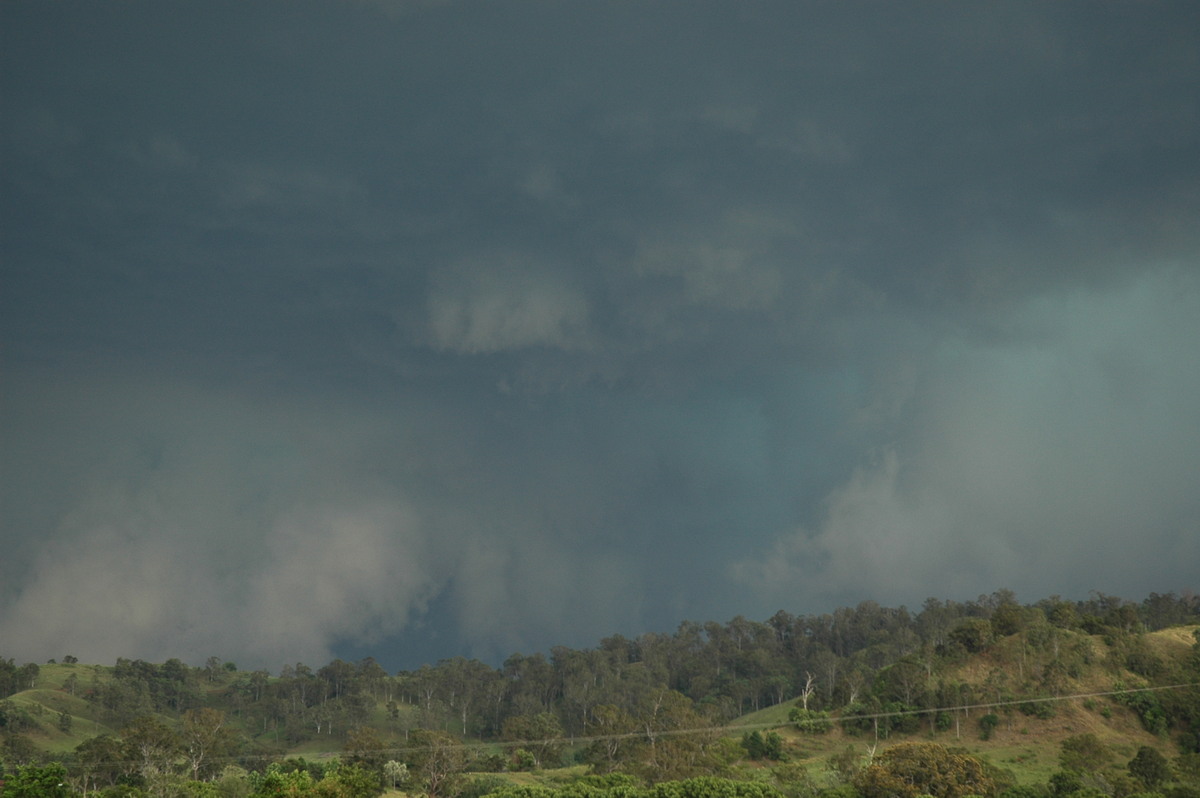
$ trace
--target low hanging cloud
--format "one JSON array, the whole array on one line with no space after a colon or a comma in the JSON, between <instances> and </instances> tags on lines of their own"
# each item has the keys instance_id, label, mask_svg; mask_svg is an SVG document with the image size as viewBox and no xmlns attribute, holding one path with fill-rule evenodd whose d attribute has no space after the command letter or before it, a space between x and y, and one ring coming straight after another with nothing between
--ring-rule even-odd
<instances>
[{"instance_id":1,"label":"low hanging cloud","mask_svg":"<svg viewBox=\"0 0 1200 798\"><path fill-rule=\"evenodd\" d=\"M868 596L891 602L914 602L926 595L963 596L986 585L1011 587L1028 595L1085 593L1091 589L1132 592L1153 580L1161 590L1190 588L1191 564L1200 561L1200 504L1193 479L1200 470L1200 375L1192 341L1200 340L1200 284L1193 276L1171 268L1152 271L1104 291L1075 291L1064 301L1031 300L1012 315L1009 334L1000 340L945 339L934 346L915 386L904 385L906 409L893 421L894 438L827 498L822 522L781 537L767 555L737 563L732 574L772 597L803 595L822 604Z\"/></svg>"},{"instance_id":2,"label":"low hanging cloud","mask_svg":"<svg viewBox=\"0 0 1200 798\"><path fill-rule=\"evenodd\" d=\"M69 653L99 663L122 657L199 662L214 654L250 667L276 668L285 661L327 662L346 646L385 653L398 637L418 632L460 650L495 661L546 638L578 641L579 625L605 630L637 614L644 590L626 559L615 552L575 550L595 532L577 514L580 504L595 506L595 480L551 452L526 456L525 469L507 477L497 468L490 434L416 397L382 411L364 403L333 404L330 397L257 395L176 378L110 375L92 382L88 395L69 391L55 374L23 380L38 389L8 397L11 413L51 413L58 420L59 436L9 435L8 488L28 498L20 507L28 527L48 530L43 539L28 538L27 554L15 542L0 594L0 638L8 652L36 661ZM48 469L60 475L52 495L37 496ZM540 490L537 502L516 498Z\"/></svg>"},{"instance_id":3,"label":"low hanging cloud","mask_svg":"<svg viewBox=\"0 0 1200 798\"><path fill-rule=\"evenodd\" d=\"M387 423L353 418L337 421L300 402L278 399L270 412L247 397L169 379L108 380L90 396L63 396L52 383L37 395L12 398L52 406L64 429L63 441L11 438L12 452L36 473L42 463L68 453L54 447L66 441L94 458L61 484L55 501L30 521L55 524L54 532L22 571L11 573L0 620L0 639L24 656L42 658L70 653L103 663L118 656L181 657L194 662L211 655L235 656L272 666L291 659L327 660L339 640L375 641L401 630L441 585L441 554L420 518L398 489L386 491L354 462L366 448L361 430L386 431Z\"/></svg>"},{"instance_id":4,"label":"low hanging cloud","mask_svg":"<svg viewBox=\"0 0 1200 798\"><path fill-rule=\"evenodd\" d=\"M348 640L360 644L374 644L399 632L424 610L426 603L442 587L438 554L420 523L408 510L391 502L377 502L359 506L294 510L266 535L263 565L248 576L247 615L241 620L254 643L251 653L272 662L283 662L302 640L325 646L317 660L329 657L337 641Z\"/></svg>"},{"instance_id":5,"label":"low hanging cloud","mask_svg":"<svg viewBox=\"0 0 1200 798\"><path fill-rule=\"evenodd\" d=\"M22 588L0 622L0 635L7 645L37 659L73 653L96 662L110 662L122 655L160 660L176 656L197 663L212 655L237 657L249 665L274 667L297 658L312 662L328 661L337 642L373 643L404 628L434 591L439 570L415 537L421 532L403 512L391 507L318 508L299 517L281 519L263 541L249 535L223 552L208 551L200 529L182 537L156 526L139 525L128 515L120 527L91 528L74 537L70 544L48 547L32 566Z\"/></svg>"}]
</instances>

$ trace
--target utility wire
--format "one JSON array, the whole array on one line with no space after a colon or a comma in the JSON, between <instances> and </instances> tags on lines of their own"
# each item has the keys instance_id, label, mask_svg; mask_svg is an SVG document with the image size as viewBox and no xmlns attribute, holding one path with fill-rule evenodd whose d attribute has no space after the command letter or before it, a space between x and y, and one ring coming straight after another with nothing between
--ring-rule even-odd
<instances>
[{"instance_id":1,"label":"utility wire","mask_svg":"<svg viewBox=\"0 0 1200 798\"><path fill-rule=\"evenodd\" d=\"M497 741L457 742L443 747L448 750L473 751L500 747L505 748L560 744L576 745L596 742L706 734L718 735L758 729L777 728L791 724L787 722L764 722L748 724L730 724L684 729L673 729L649 731L645 729L611 734L577 736L566 738L551 738ZM1196 688L1200 688L1200 683L1183 683L1054 696L1036 697L933 708L906 710L822 718L831 724L849 721L874 720L907 716L986 709L1027 704L1055 702L1149 692ZM277 761L281 759L279 754L213 757L207 761L214 763L231 763L253 761ZM424 745L411 745L371 750L374 754L393 755L433 750L436 746ZM348 753L344 750L309 752L302 756L284 756L281 758L306 758L317 759L337 757ZM127 767L140 763L135 761L108 761L105 766ZM68 770L75 770L81 767L79 762L67 764Z\"/></svg>"}]
</instances>

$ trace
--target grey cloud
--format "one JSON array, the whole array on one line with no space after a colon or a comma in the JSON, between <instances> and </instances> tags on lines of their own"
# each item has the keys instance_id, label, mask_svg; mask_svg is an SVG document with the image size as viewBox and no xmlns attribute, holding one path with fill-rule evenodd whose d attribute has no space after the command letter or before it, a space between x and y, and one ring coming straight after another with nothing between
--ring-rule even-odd
<instances>
[{"instance_id":1,"label":"grey cloud","mask_svg":"<svg viewBox=\"0 0 1200 798\"><path fill-rule=\"evenodd\" d=\"M393 491L380 499L377 486L353 464L363 446L362 433L378 434L383 425L358 419L333 419L305 403L276 398L268 410L244 394L161 379L106 377L91 381L88 396L63 395L53 379L31 396L11 397L15 404L32 403L64 432L59 439L19 433L7 437L13 460L5 475L16 490L41 488L37 477L47 469L76 474L56 486L57 493L28 508L30 526L47 531L27 568L8 573L9 607L0 626L5 641L48 657L67 640L101 658L130 655L203 657L228 647L268 665L297 651L313 657L326 656L338 635L365 636L399 628L426 600L436 580L438 552L425 541L426 529Z\"/></svg>"},{"instance_id":2,"label":"grey cloud","mask_svg":"<svg viewBox=\"0 0 1200 798\"><path fill-rule=\"evenodd\" d=\"M975 595L1005 584L1029 592L1178 590L1185 572L1130 566L1121 530L1138 528L1154 563L1187 562L1196 505L1186 487L1195 464L1197 191L1197 6L948 5L634 5L385 1L350 4L154 5L0 3L0 75L6 100L0 152L0 343L2 347L0 633L26 650L62 656L30 622L39 606L55 609L44 628L91 643L99 656L201 656L317 658L349 647L488 654L674 625L680 619L821 609L866 597L915 602L931 594ZM73 617L60 592L72 583L101 598Z\"/></svg>"},{"instance_id":3,"label":"grey cloud","mask_svg":"<svg viewBox=\"0 0 1200 798\"><path fill-rule=\"evenodd\" d=\"M846 584L891 601L910 601L927 585L943 586L952 595L967 595L970 585L990 580L1028 593L1056 589L1081 594L1100 585L1131 586L1156 578L1177 586L1187 585L1200 550L1192 475L1198 467L1200 390L1195 346L1180 344L1200 333L1200 287L1193 276L1172 270L1150 272L1106 292L1080 291L1052 303L1034 300L1019 312L1032 334L1025 340L991 344L943 341L926 364L915 391L906 389L906 433L829 495L821 524L781 537L770 554L737 565L736 576L777 596L799 593L816 602L847 599Z\"/></svg>"},{"instance_id":4,"label":"grey cloud","mask_svg":"<svg viewBox=\"0 0 1200 798\"><path fill-rule=\"evenodd\" d=\"M571 349L587 346L588 304L584 295L566 281L560 271L521 262L517 255L486 259L480 264L467 264L435 272L432 278L428 303L431 340L436 347L467 353L487 353L536 346Z\"/></svg>"},{"instance_id":5,"label":"grey cloud","mask_svg":"<svg viewBox=\"0 0 1200 798\"><path fill-rule=\"evenodd\" d=\"M261 661L284 662L296 648L324 646L314 658L330 657L335 642L346 637L361 643L376 643L400 631L425 609L426 602L441 588L438 575L444 570L420 520L391 502L339 507L297 508L279 520L267 535L262 570L249 575L250 589L242 619L249 651Z\"/></svg>"}]
</instances>

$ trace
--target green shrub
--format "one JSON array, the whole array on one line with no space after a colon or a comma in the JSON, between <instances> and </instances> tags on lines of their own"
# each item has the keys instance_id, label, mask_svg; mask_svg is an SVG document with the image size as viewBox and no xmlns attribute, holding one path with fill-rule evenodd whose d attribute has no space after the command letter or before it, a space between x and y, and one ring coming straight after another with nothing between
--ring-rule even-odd
<instances>
[{"instance_id":1,"label":"green shrub","mask_svg":"<svg viewBox=\"0 0 1200 798\"><path fill-rule=\"evenodd\" d=\"M811 734L825 734L831 730L833 725L828 712L805 709L801 707L793 707L789 713L789 721L795 725L798 730Z\"/></svg>"}]
</instances>

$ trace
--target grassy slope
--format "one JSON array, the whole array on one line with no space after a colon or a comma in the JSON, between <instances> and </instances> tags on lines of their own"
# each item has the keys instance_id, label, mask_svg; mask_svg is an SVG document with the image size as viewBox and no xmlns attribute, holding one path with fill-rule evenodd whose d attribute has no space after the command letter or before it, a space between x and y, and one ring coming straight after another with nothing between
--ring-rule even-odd
<instances>
[{"instance_id":1,"label":"grassy slope","mask_svg":"<svg viewBox=\"0 0 1200 798\"><path fill-rule=\"evenodd\" d=\"M905 740L927 740L964 748L1014 773L1020 783L1044 782L1057 768L1061 741L1073 735L1092 732L1112 749L1118 762L1128 761L1142 745L1156 746L1169 755L1175 754L1168 741L1145 732L1133 712L1108 698L1090 700L1073 699L1056 702L1054 717L1043 720L1016 712L1000 713L1002 722L989 741L980 740L977 723L982 711L976 710L955 729L933 733L927 729L910 736L896 736L878 741L878 751ZM36 686L6 699L30 712L39 727L27 734L38 747L54 752L68 751L85 740L100 734L116 734L120 730L107 726L89 703L68 693L64 686L72 672L78 680L77 692L82 692L95 678L106 679L111 668L80 664L48 664L41 667ZM825 735L804 735L789 727L787 717L792 701L743 716L732 722L731 737L740 738L746 728L774 729L784 738L791 760L803 764L819 784L825 779L827 758L851 746L865 756L876 741L872 735L848 736L838 728ZM1010 667L1013 660L1003 641L991 651L969 659L952 676L980 686L997 668ZM1096 661L1068 685L1070 693L1100 692L1111 689L1114 677L1103 663L1103 643L1097 638L1087 641L1096 649ZM1146 635L1150 648L1165 658L1184 658L1195 640L1191 633L1199 627L1178 627ZM287 753L311 758L341 749L340 737L312 740L290 749ZM272 746L274 737L257 729L244 729L248 737ZM57 727L61 711L72 715L71 731L65 733ZM383 707L377 707L373 721L380 730L387 727ZM215 699L228 682L205 685ZM532 779L526 774L511 774L518 782ZM565 775L566 771L545 773L545 779Z\"/></svg>"},{"instance_id":2,"label":"grassy slope","mask_svg":"<svg viewBox=\"0 0 1200 798\"><path fill-rule=\"evenodd\" d=\"M827 758L851 745L865 757L877 743L876 753L902 741L926 740L964 749L1014 774L1020 784L1042 783L1059 768L1058 757L1062 741L1077 734L1094 733L1114 753L1114 762L1125 763L1144 745L1155 747L1171 758L1177 752L1169 740L1147 733L1134 713L1107 696L1091 699L1075 698L1054 702L1055 716L1044 720L1014 711L999 711L1001 723L988 741L980 739L978 718L988 710L975 710L957 729L932 733L927 729L909 736L897 735L877 741L870 734L851 736L837 728L825 735L805 735L789 727L786 719L794 700L737 718L731 725L755 728L772 728L783 737L791 758L803 764L819 782L826 771ZM1153 651L1166 659L1183 659L1195 642L1194 632L1199 626L1170 628L1144 636ZM1090 639L1097 661L1069 684L1069 694L1104 692L1113 689L1114 675L1102 663L1104 645L1098 637ZM970 659L953 674L964 682L981 685L993 670L1010 661L1000 647Z\"/></svg>"}]
</instances>

